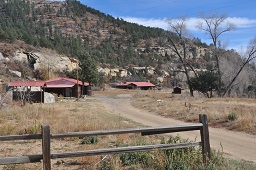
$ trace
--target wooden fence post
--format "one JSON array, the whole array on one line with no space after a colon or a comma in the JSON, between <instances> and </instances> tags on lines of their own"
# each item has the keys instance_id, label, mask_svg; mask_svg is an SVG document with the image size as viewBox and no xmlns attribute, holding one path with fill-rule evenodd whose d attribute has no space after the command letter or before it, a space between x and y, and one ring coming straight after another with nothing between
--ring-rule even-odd
<instances>
[{"instance_id":1,"label":"wooden fence post","mask_svg":"<svg viewBox=\"0 0 256 170\"><path fill-rule=\"evenodd\" d=\"M51 170L51 160L50 143L50 129L49 125L41 125L42 142L42 146L43 162L43 170Z\"/></svg>"},{"instance_id":2,"label":"wooden fence post","mask_svg":"<svg viewBox=\"0 0 256 170\"><path fill-rule=\"evenodd\" d=\"M202 147L202 152L205 163L207 159L206 158L207 156L210 160L210 144L209 135L208 122L207 115L205 114L200 114L199 117L199 122L203 124L203 126L200 130L201 137Z\"/></svg>"}]
</instances>

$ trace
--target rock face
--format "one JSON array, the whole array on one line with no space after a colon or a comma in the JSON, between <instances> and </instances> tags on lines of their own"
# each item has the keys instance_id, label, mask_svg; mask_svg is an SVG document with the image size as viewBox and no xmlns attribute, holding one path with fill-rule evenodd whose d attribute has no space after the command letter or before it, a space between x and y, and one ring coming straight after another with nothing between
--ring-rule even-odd
<instances>
[{"instance_id":1,"label":"rock face","mask_svg":"<svg viewBox=\"0 0 256 170\"><path fill-rule=\"evenodd\" d=\"M22 73L18 71L9 70L9 72L14 74L19 77L23 76L22 75Z\"/></svg>"},{"instance_id":2,"label":"rock face","mask_svg":"<svg viewBox=\"0 0 256 170\"><path fill-rule=\"evenodd\" d=\"M6 63L9 61L14 62L16 61L24 63L35 70L46 70L52 73L56 72L60 72L71 71L77 68L77 60L73 58L69 58L69 57L58 53L53 50L47 49L46 48L32 49L33 52L27 52L20 48L13 51L14 55L6 57L0 53L0 63ZM102 73L106 76L111 77L124 77L131 76L132 72L130 72L126 69L122 68L104 68L98 67L98 72ZM157 53L162 56L168 56L175 57L175 53L171 49L164 47L150 47L150 50ZM135 66L131 69L136 73L146 73L149 75L153 75L157 73L154 67L137 67ZM205 54L206 50L205 48L193 48L188 53L189 57L197 58ZM162 78L157 79L158 82L163 82L166 77L170 77L170 75L166 70L161 70L163 74L162 73ZM11 69L10 67L9 70L12 74L18 76L16 77L21 77L21 72L15 68ZM144 53L146 48L139 48L134 50L139 53ZM175 76L180 79L185 81L183 72Z\"/></svg>"},{"instance_id":3,"label":"rock face","mask_svg":"<svg viewBox=\"0 0 256 170\"><path fill-rule=\"evenodd\" d=\"M57 70L62 71L71 71L76 68L76 63L72 60L66 56L55 53L51 54L44 53L38 52L33 54L38 57L36 60L36 61L34 65L34 69L38 69L48 67L52 70L57 71Z\"/></svg>"},{"instance_id":4,"label":"rock face","mask_svg":"<svg viewBox=\"0 0 256 170\"><path fill-rule=\"evenodd\" d=\"M122 69L114 68L116 69L103 68L99 67L98 70L98 72L102 73L106 76L112 76L114 77L118 75L119 73L120 77L124 77L128 76L128 71L126 69Z\"/></svg>"},{"instance_id":5,"label":"rock face","mask_svg":"<svg viewBox=\"0 0 256 170\"><path fill-rule=\"evenodd\" d=\"M14 57L10 60L22 62L28 64L28 65L36 70L38 69L42 69L47 68L53 71L71 71L76 68L76 60L72 60L72 59L64 55L59 54L52 50L47 49L43 49L37 52L26 52L19 50L15 52ZM1 53L0 54L0 60L6 60Z\"/></svg>"}]
</instances>

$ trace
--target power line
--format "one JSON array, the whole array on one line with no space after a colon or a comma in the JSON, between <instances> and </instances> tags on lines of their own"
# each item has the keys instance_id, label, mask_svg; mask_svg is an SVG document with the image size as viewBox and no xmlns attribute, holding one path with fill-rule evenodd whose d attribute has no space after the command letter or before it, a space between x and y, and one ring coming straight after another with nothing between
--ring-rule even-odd
<instances>
[{"instance_id":1,"label":"power line","mask_svg":"<svg viewBox=\"0 0 256 170\"><path fill-rule=\"evenodd\" d=\"M170 0L172 1L167 0L170 2L163 3L156 6L154 6L146 8L140 9L139 12L151 10L149 9L155 9L161 6L167 5L173 3L183 1L181 0Z\"/></svg>"},{"instance_id":2,"label":"power line","mask_svg":"<svg viewBox=\"0 0 256 170\"><path fill-rule=\"evenodd\" d=\"M216 10L225 8L229 8L229 7L238 5L253 1L256 1L254 0L246 0L246 1L235 3L231 3L228 5L222 6L217 8L213 8L206 11L207 13L207 11L210 12L216 11ZM197 15L203 12L195 12L197 13L193 13L192 15L197 14Z\"/></svg>"},{"instance_id":3,"label":"power line","mask_svg":"<svg viewBox=\"0 0 256 170\"><path fill-rule=\"evenodd\" d=\"M210 12L215 11L219 9L229 8L230 7L235 6L246 3L253 1L256 1L254 0L245 0L245 1L234 3L233 2L226 5L215 8L214 8L204 11L197 12L190 14L190 16L193 15L197 15L204 12ZM173 0L171 1L157 5L157 6L150 7L138 10L140 11L138 12L147 11L151 9L155 9L162 6L170 4L177 2L181 2L181 0ZM191 11L192 9L196 9L194 8L189 8L191 9L187 9L187 11Z\"/></svg>"}]
</instances>

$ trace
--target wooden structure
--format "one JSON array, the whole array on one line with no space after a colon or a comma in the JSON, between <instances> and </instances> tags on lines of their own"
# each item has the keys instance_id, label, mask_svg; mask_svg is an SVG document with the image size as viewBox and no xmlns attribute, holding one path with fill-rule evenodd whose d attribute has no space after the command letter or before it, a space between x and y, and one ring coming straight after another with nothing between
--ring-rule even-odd
<instances>
[{"instance_id":1,"label":"wooden structure","mask_svg":"<svg viewBox=\"0 0 256 170\"><path fill-rule=\"evenodd\" d=\"M174 89L173 87L173 92L171 93L176 94L181 94L182 87L181 89L181 87L175 87Z\"/></svg>"},{"instance_id":2,"label":"wooden structure","mask_svg":"<svg viewBox=\"0 0 256 170\"><path fill-rule=\"evenodd\" d=\"M45 82L43 81L16 81L9 83L9 88L12 88L13 94L12 96L13 100L27 100L27 102L35 102L35 103L39 102L43 103L44 101L43 89L45 85Z\"/></svg>"},{"instance_id":3,"label":"wooden structure","mask_svg":"<svg viewBox=\"0 0 256 170\"><path fill-rule=\"evenodd\" d=\"M83 86L83 84L82 81L70 78L65 78L59 77L57 78L51 79L45 82L46 86L45 87L45 91L50 93L54 93L58 95L58 96L61 95L65 97L76 97L84 95L87 95L88 91L89 83L85 82Z\"/></svg>"},{"instance_id":4,"label":"wooden structure","mask_svg":"<svg viewBox=\"0 0 256 170\"><path fill-rule=\"evenodd\" d=\"M124 82L126 83L116 84L115 88L116 86L116 88L129 89L136 89L145 90L149 90L153 88L154 86L155 88L155 85L149 82Z\"/></svg>"},{"instance_id":5,"label":"wooden structure","mask_svg":"<svg viewBox=\"0 0 256 170\"><path fill-rule=\"evenodd\" d=\"M199 114L199 123L182 125L172 126L156 127L140 128L126 129L112 130L96 131L78 132L74 132L59 134L50 134L50 127L47 125L41 125L41 134L27 135L0 136L0 141L22 140L37 139L42 139L42 155L34 155L26 156L10 157L0 158L0 165L7 164L17 164L39 162L43 159L43 170L51 170L51 159L65 158L69 157L92 156L94 155L111 154L130 152L136 152L156 150L161 150L183 148L198 146L202 146L202 153L205 162L207 156L210 160L210 148L209 133L208 126L207 115L203 114ZM196 130L200 130L201 142L193 142L173 144L163 144L151 145L135 146L123 147L100 149L92 150L88 150L73 152L55 153L51 153L51 139L59 138L74 137L80 137L100 135L127 134L125 133L141 133L142 136L148 135L161 134L167 133L189 131L193 131Z\"/></svg>"},{"instance_id":6,"label":"wooden structure","mask_svg":"<svg viewBox=\"0 0 256 170\"><path fill-rule=\"evenodd\" d=\"M9 84L9 88L12 88L14 93L13 94L13 99L15 100L19 100L20 93L23 92L23 95L30 96L30 101L37 102L44 102L44 92L54 93L58 95L58 96L61 95L65 97L77 97L85 95L90 95L91 93L91 88L87 82L84 82L84 84L80 81L76 79L59 77L57 78L51 79L47 81L18 81L10 82ZM37 90L33 90L31 89L36 89L37 87Z\"/></svg>"}]
</instances>

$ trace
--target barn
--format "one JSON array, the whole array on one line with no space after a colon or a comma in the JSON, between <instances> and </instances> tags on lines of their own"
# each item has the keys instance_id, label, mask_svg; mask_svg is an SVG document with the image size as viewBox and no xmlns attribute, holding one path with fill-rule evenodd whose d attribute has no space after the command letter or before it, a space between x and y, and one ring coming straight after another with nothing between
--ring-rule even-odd
<instances>
[{"instance_id":1,"label":"barn","mask_svg":"<svg viewBox=\"0 0 256 170\"><path fill-rule=\"evenodd\" d=\"M85 82L84 85L84 87L82 81L70 78L67 78L59 77L57 78L51 79L45 82L45 87L44 87L46 92L53 93L57 94L59 96L61 95L65 97L75 97L79 96L87 95L90 89L89 83Z\"/></svg>"},{"instance_id":2,"label":"barn","mask_svg":"<svg viewBox=\"0 0 256 170\"><path fill-rule=\"evenodd\" d=\"M149 82L126 82L124 83L116 84L116 88L127 89L136 89L145 90L149 90L155 87L155 85Z\"/></svg>"}]
</instances>

